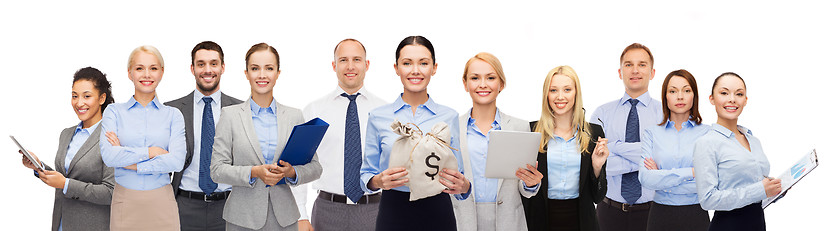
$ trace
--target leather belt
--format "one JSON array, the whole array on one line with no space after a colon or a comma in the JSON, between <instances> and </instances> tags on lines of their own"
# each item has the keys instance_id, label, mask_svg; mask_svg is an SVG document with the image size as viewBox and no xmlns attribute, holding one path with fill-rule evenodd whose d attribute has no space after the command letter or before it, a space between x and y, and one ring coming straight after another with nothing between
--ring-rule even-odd
<instances>
[{"instance_id":1,"label":"leather belt","mask_svg":"<svg viewBox=\"0 0 840 231\"><path fill-rule=\"evenodd\" d=\"M202 192L195 192L187 191L180 189L178 189L178 195L180 196L184 196L193 199L203 200L206 202L211 202L215 201L224 200L228 198L230 193L230 191L218 192L211 193L210 195L207 195Z\"/></svg>"},{"instance_id":2,"label":"leather belt","mask_svg":"<svg viewBox=\"0 0 840 231\"><path fill-rule=\"evenodd\" d=\"M649 210L651 205L651 202L642 203L638 204L629 204L618 202L614 200L605 197L603 201L604 202L609 205L613 207L617 208L623 211L624 212L630 212L640 210Z\"/></svg>"},{"instance_id":3,"label":"leather belt","mask_svg":"<svg viewBox=\"0 0 840 231\"><path fill-rule=\"evenodd\" d=\"M344 195L335 194L323 191L319 191L318 198L333 202L340 203L347 203L347 197ZM364 195L362 196L356 204L363 204L378 203L381 198L381 193L374 193L376 194Z\"/></svg>"}]
</instances>

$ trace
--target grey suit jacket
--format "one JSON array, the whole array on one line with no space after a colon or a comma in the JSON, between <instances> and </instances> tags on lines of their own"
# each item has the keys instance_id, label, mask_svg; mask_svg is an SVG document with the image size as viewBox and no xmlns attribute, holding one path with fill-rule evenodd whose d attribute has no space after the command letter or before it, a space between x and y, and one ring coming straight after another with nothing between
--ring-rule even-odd
<instances>
[{"instance_id":1,"label":"grey suit jacket","mask_svg":"<svg viewBox=\"0 0 840 231\"><path fill-rule=\"evenodd\" d=\"M63 217L63 230L67 231L78 230L108 230L110 222L110 207L114 182L114 169L106 166L102 160L99 147L99 138L102 126L98 126L84 143L71 161L68 169L64 168L67 150L75 131L76 125L62 130L55 160L56 170L69 179L67 194L63 194L63 189L56 189L52 222L52 230L58 230ZM48 165L47 170L53 170Z\"/></svg>"},{"instance_id":2,"label":"grey suit jacket","mask_svg":"<svg viewBox=\"0 0 840 231\"><path fill-rule=\"evenodd\" d=\"M220 121L216 128L211 165L211 177L215 182L228 184L232 185L232 191L225 205L223 217L227 222L250 229L260 229L266 222L269 202L273 207L278 224L285 227L296 222L300 216L290 185L294 186L310 182L319 178L322 170L316 154L309 164L295 166L297 182L293 185L287 179L284 185L267 187L263 181L257 178L254 184L250 184L251 166L263 165L265 161L260 148L259 139L255 130L249 102L222 108ZM282 105L277 103L278 135L277 149L272 162L277 162L294 126L304 122L301 110Z\"/></svg>"},{"instance_id":3,"label":"grey suit jacket","mask_svg":"<svg viewBox=\"0 0 840 231\"><path fill-rule=\"evenodd\" d=\"M496 230L527 230L527 225L520 195L526 197L532 197L538 191L532 192L525 191L522 180L500 179L497 190L496 203L496 211L495 224ZM452 200L457 222L457 226L458 230L477 230L477 217L475 197L471 196L464 200L458 200L453 197ZM472 182L474 182L466 134L468 121L470 117L469 111L459 118L461 151L465 172L465 176ZM526 121L512 117L500 112L500 125L502 130L522 131L527 132L531 131ZM471 195L475 195L474 191Z\"/></svg>"},{"instance_id":4,"label":"grey suit jacket","mask_svg":"<svg viewBox=\"0 0 840 231\"><path fill-rule=\"evenodd\" d=\"M182 170L174 173L172 181L173 192L177 195L178 191L183 175L183 171L191 164L194 154L194 123L193 119L194 99L195 90L189 94L181 98L164 103L165 105L174 107L180 110L184 117L186 142L187 152L185 160L185 164ZM221 108L242 103L243 101L237 99L229 96L221 92Z\"/></svg>"}]
</instances>

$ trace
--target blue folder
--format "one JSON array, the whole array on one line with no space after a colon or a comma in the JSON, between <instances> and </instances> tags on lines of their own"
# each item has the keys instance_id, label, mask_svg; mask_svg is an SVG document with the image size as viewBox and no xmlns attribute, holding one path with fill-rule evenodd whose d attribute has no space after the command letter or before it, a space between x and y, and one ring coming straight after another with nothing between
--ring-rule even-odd
<instances>
[{"instance_id":1,"label":"blue folder","mask_svg":"<svg viewBox=\"0 0 840 231\"><path fill-rule=\"evenodd\" d=\"M319 118L315 118L307 122L294 127L288 140L281 154L279 159L287 162L293 165L303 165L309 163L312 159L326 132L329 126L329 124ZM285 184L285 180L281 180L276 185Z\"/></svg>"}]
</instances>

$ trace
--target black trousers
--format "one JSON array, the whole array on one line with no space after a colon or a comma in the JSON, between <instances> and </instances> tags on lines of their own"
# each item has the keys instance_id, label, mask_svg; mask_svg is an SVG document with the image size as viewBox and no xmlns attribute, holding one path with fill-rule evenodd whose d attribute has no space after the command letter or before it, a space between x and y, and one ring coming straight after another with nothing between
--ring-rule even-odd
<instances>
[{"instance_id":1,"label":"black trousers","mask_svg":"<svg viewBox=\"0 0 840 231\"><path fill-rule=\"evenodd\" d=\"M695 231L704 231L709 229L709 215L707 211L702 209L700 205L698 204L679 206L665 205L656 203L652 203L649 214L647 226L647 231L670 231L674 230Z\"/></svg>"},{"instance_id":2,"label":"black trousers","mask_svg":"<svg viewBox=\"0 0 840 231\"><path fill-rule=\"evenodd\" d=\"M548 199L548 230L553 231L580 231L579 199L575 198L576 199L562 200Z\"/></svg>"},{"instance_id":3,"label":"black trousers","mask_svg":"<svg viewBox=\"0 0 840 231\"><path fill-rule=\"evenodd\" d=\"M178 207L179 216L180 220L181 230L186 231L197 230L213 230L224 231L227 223L223 220L222 216L226 200L221 200L208 202L202 201L204 200L193 199L183 196L176 196L176 200Z\"/></svg>"},{"instance_id":4,"label":"black trousers","mask_svg":"<svg viewBox=\"0 0 840 231\"><path fill-rule=\"evenodd\" d=\"M710 231L726 231L730 230L737 231L761 231L766 230L766 226L765 222L764 213L760 202L758 203L751 204L744 207L729 211L715 211L714 215L709 228Z\"/></svg>"},{"instance_id":5,"label":"black trousers","mask_svg":"<svg viewBox=\"0 0 840 231\"><path fill-rule=\"evenodd\" d=\"M424 231L431 230L440 231L457 230L456 222L454 212L451 201L450 195L443 193L430 197L414 201L409 201L409 197L410 193L393 190L383 190L382 197L379 206L379 210L376 221L376 231L407 230L413 230Z\"/></svg>"},{"instance_id":6,"label":"black trousers","mask_svg":"<svg viewBox=\"0 0 840 231\"><path fill-rule=\"evenodd\" d=\"M600 228L601 231L645 231L647 228L647 222L649 214L649 209L634 209L628 212L625 212L602 201L597 204L596 211Z\"/></svg>"}]
</instances>

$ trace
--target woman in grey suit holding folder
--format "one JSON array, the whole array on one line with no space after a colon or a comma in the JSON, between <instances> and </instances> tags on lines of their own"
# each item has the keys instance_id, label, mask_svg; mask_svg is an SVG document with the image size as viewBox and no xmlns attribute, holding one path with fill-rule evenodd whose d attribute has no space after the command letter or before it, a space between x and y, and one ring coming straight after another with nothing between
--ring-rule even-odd
<instances>
[{"instance_id":1,"label":"woman in grey suit holding folder","mask_svg":"<svg viewBox=\"0 0 840 231\"><path fill-rule=\"evenodd\" d=\"M81 122L77 125L65 129L61 132L58 149L55 160L55 171L50 167L45 165L48 170L35 173L43 182L52 187L56 188L53 215L52 230L108 230L109 225L111 197L114 186L114 169L106 166L103 162L100 155L99 142L100 129L99 124L106 106L114 102L111 92L111 86L105 75L95 68L87 67L77 71L73 78L71 105ZM24 156L23 165L34 170L37 168Z\"/></svg>"},{"instance_id":2,"label":"woman in grey suit holding folder","mask_svg":"<svg viewBox=\"0 0 840 231\"><path fill-rule=\"evenodd\" d=\"M290 187L310 182L319 178L322 170L316 154L308 164L292 166L279 158L294 126L304 122L301 110L276 103L273 97L273 89L280 73L279 66L279 56L276 49L262 42L252 46L246 54L246 67L245 74L251 86L251 95L247 102L223 108L216 130L210 169L213 181L232 185L232 191L225 205L223 217L227 222L227 230L297 230L297 222L300 215ZM276 184L285 180L285 184Z\"/></svg>"},{"instance_id":3,"label":"woman in grey suit holding folder","mask_svg":"<svg viewBox=\"0 0 840 231\"><path fill-rule=\"evenodd\" d=\"M459 118L461 148L466 178L472 182L473 190L472 196L464 200L452 199L453 207L455 212L458 230L479 230L483 231L504 230L527 230L526 220L520 196L529 198L536 194L543 176L534 166L528 165L526 169L520 168L516 173L519 180L485 178L485 174L490 130L509 130L526 132L530 131L528 123L523 120L504 114L496 107L496 98L506 85L506 79L500 62L493 54L482 52L469 59L465 66L464 73L462 79L465 89L472 99L473 108Z\"/></svg>"}]
</instances>

